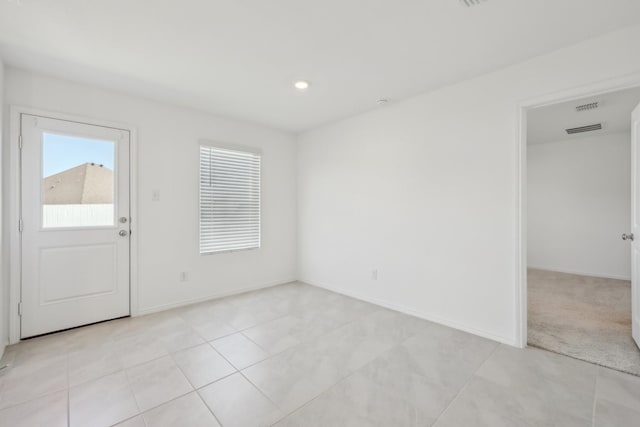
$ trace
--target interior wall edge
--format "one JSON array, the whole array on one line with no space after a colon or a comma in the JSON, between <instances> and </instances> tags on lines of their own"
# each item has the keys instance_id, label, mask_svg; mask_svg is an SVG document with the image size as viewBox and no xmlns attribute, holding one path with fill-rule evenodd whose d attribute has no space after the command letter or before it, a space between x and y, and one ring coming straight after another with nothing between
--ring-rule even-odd
<instances>
[{"instance_id":1,"label":"interior wall edge","mask_svg":"<svg viewBox=\"0 0 640 427\"><path fill-rule=\"evenodd\" d=\"M0 172L0 358L2 358L5 348L9 343L9 325L8 306L9 285L8 264L7 260L8 254L6 240L6 226L4 222L5 197L6 195L4 174ZM8 127L5 126L8 110L5 106L5 65L3 60L0 56L0 171L4 165L4 142L7 137Z\"/></svg>"}]
</instances>

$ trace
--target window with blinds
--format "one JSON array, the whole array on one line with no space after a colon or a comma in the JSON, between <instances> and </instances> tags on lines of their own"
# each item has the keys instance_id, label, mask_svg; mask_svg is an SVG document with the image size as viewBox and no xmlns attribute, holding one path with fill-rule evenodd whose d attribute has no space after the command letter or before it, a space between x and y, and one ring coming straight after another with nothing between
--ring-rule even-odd
<instances>
[{"instance_id":1,"label":"window with blinds","mask_svg":"<svg viewBox=\"0 0 640 427\"><path fill-rule=\"evenodd\" d=\"M260 248L260 201L261 185L260 181L261 155L257 153L233 150L200 145L200 254L207 254L256 248Z\"/></svg>"}]
</instances>

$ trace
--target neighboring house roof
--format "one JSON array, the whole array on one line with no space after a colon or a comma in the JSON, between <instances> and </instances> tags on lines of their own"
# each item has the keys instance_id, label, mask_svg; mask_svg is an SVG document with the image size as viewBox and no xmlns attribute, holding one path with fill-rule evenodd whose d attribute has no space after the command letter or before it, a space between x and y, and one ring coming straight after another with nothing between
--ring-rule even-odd
<instances>
[{"instance_id":1,"label":"neighboring house roof","mask_svg":"<svg viewBox=\"0 0 640 427\"><path fill-rule=\"evenodd\" d=\"M113 203L113 194L114 182L113 171L99 164L91 163L86 163L42 179L43 180L44 196L44 204L50 205L63 204L109 204Z\"/></svg>"}]
</instances>

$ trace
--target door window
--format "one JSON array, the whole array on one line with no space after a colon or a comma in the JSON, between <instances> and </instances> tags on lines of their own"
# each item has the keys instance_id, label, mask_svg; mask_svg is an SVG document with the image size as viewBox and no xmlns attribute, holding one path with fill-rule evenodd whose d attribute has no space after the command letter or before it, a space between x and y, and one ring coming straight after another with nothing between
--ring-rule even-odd
<instances>
[{"instance_id":1,"label":"door window","mask_svg":"<svg viewBox=\"0 0 640 427\"><path fill-rule=\"evenodd\" d=\"M44 132L42 144L42 228L115 226L114 200L116 200L114 180L115 165L115 142L111 141L85 138L53 133Z\"/></svg>"}]
</instances>

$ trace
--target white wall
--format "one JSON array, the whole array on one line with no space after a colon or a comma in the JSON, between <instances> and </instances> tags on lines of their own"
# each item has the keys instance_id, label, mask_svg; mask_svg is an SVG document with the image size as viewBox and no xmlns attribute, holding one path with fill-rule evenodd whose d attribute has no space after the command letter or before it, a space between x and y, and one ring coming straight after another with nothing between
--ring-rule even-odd
<instances>
[{"instance_id":1,"label":"white wall","mask_svg":"<svg viewBox=\"0 0 640 427\"><path fill-rule=\"evenodd\" d=\"M631 272L629 243L621 240L620 234L630 231L630 132L606 135L585 137L564 141L528 146L527 186L528 266L548 270L630 280Z\"/></svg>"},{"instance_id":2,"label":"white wall","mask_svg":"<svg viewBox=\"0 0 640 427\"><path fill-rule=\"evenodd\" d=\"M138 247L139 312L144 312L161 309L191 301L294 280L296 276L296 197L295 174L296 149L294 135L263 127L128 96L86 85L73 83L30 73L8 67L6 71L6 102L11 105L24 106L104 120L128 123L136 127L138 132L138 218L132 219L137 223ZM198 235L198 188L199 154L198 143L201 139L261 148L263 154L262 167L263 174L262 249L207 256L199 256ZM188 272L189 281L179 282L180 271ZM152 202L152 191L160 190L160 201ZM8 160L9 156L5 156L5 173Z\"/></svg>"},{"instance_id":3,"label":"white wall","mask_svg":"<svg viewBox=\"0 0 640 427\"><path fill-rule=\"evenodd\" d=\"M3 208L5 206L4 177L4 166L2 160L4 156L0 148L0 187L1 192L0 197L0 358L2 357L8 338L9 313L8 296L8 253L6 246L5 231L5 227L2 221L4 217ZM4 122L5 118L4 79L4 64L0 57L0 147L2 146L5 139L5 131Z\"/></svg>"},{"instance_id":4,"label":"white wall","mask_svg":"<svg viewBox=\"0 0 640 427\"><path fill-rule=\"evenodd\" d=\"M301 280L377 302L508 343L517 344L516 241L518 105L521 101L597 81L640 71L640 25L573 46L517 65L301 134L298 147L299 251L299 274ZM370 279L373 268L379 269L378 281Z\"/></svg>"}]
</instances>

